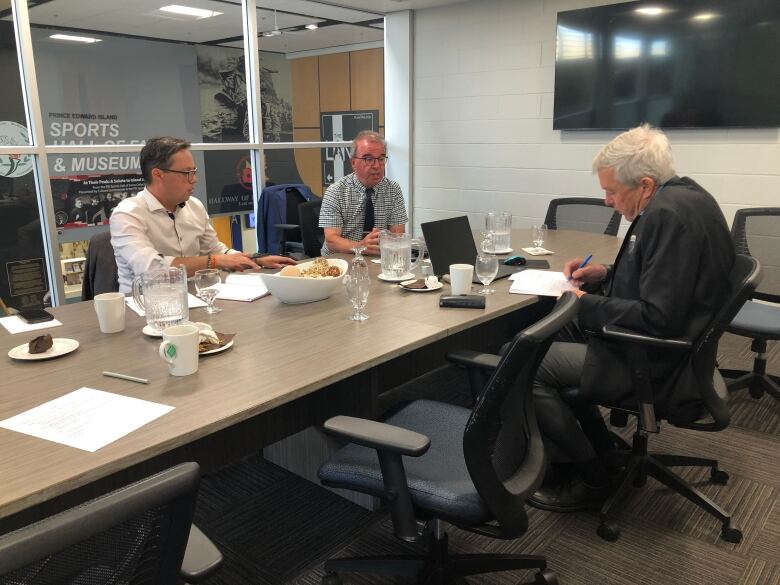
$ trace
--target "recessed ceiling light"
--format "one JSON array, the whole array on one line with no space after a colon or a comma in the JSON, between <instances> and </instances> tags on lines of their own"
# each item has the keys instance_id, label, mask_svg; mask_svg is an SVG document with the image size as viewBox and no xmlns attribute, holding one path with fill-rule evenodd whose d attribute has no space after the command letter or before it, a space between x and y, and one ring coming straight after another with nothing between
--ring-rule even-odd
<instances>
[{"instance_id":1,"label":"recessed ceiling light","mask_svg":"<svg viewBox=\"0 0 780 585\"><path fill-rule=\"evenodd\" d=\"M319 25L311 23L313 24L308 24L304 27L309 30L314 30L318 29L318 26Z\"/></svg>"},{"instance_id":2,"label":"recessed ceiling light","mask_svg":"<svg viewBox=\"0 0 780 585\"><path fill-rule=\"evenodd\" d=\"M705 13L701 13L694 16L693 17L694 20L705 21L717 18L718 15L714 13L707 12Z\"/></svg>"},{"instance_id":3,"label":"recessed ceiling light","mask_svg":"<svg viewBox=\"0 0 780 585\"><path fill-rule=\"evenodd\" d=\"M87 44L92 43L101 42L101 39L94 38L90 37L78 36L62 34L53 34L48 38L65 41L74 42L85 43Z\"/></svg>"},{"instance_id":4,"label":"recessed ceiling light","mask_svg":"<svg viewBox=\"0 0 780 585\"><path fill-rule=\"evenodd\" d=\"M202 19L217 16L224 13L220 12L191 7L179 5L169 5L160 8L159 10L172 13L195 17L195 18Z\"/></svg>"},{"instance_id":5,"label":"recessed ceiling light","mask_svg":"<svg viewBox=\"0 0 780 585\"><path fill-rule=\"evenodd\" d=\"M645 7L641 8L637 8L635 11L640 14L647 16L657 16L662 14L667 11L663 8L657 7Z\"/></svg>"}]
</instances>

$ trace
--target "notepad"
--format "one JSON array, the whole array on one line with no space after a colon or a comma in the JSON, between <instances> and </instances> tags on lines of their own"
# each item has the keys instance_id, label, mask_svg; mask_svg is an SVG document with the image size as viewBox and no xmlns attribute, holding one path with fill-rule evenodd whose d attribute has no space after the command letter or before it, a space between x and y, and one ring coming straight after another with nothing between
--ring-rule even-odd
<instances>
[{"instance_id":1,"label":"notepad","mask_svg":"<svg viewBox=\"0 0 780 585\"><path fill-rule=\"evenodd\" d=\"M562 272L558 272L528 269L514 274L510 277L512 283L509 293L540 295L541 296L553 296L557 297L568 291L577 290L570 281L568 281Z\"/></svg>"},{"instance_id":2,"label":"notepad","mask_svg":"<svg viewBox=\"0 0 780 585\"><path fill-rule=\"evenodd\" d=\"M267 295L269 291L260 277L259 273L252 273L250 274L231 274L226 277L224 282L219 284L219 292L216 298L222 300L233 300L246 302L250 302Z\"/></svg>"}]
</instances>

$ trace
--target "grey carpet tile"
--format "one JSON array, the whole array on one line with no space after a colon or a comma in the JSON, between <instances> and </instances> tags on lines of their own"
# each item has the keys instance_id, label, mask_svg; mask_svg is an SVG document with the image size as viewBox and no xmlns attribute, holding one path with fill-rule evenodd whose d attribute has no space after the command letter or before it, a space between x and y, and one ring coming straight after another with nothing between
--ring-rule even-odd
<instances>
[{"instance_id":1,"label":"grey carpet tile","mask_svg":"<svg viewBox=\"0 0 780 585\"><path fill-rule=\"evenodd\" d=\"M747 389L736 392L729 396L728 403L732 416L730 425L758 432L776 436L780 436L780 402L766 394L759 399L752 398Z\"/></svg>"},{"instance_id":2,"label":"grey carpet tile","mask_svg":"<svg viewBox=\"0 0 780 585\"><path fill-rule=\"evenodd\" d=\"M577 515L565 531L544 550L561 583L567 585L734 585L741 578L748 563L748 558L692 538L682 540L676 532L634 519L629 519L621 524L621 539L612 543L606 542L595 536L593 522L583 515Z\"/></svg>"},{"instance_id":3,"label":"grey carpet tile","mask_svg":"<svg viewBox=\"0 0 780 585\"><path fill-rule=\"evenodd\" d=\"M709 473L701 469L688 469L680 472L680 476L684 478L732 515L732 525L743 531L743 541L738 544L727 543L720 538L721 523L694 504L651 478L643 488L633 490L624 502L618 523L629 517L642 520L660 529L666 528L715 546L747 554L761 532L764 517L777 497L777 489L732 475L727 486L708 483Z\"/></svg>"},{"instance_id":4,"label":"grey carpet tile","mask_svg":"<svg viewBox=\"0 0 780 585\"><path fill-rule=\"evenodd\" d=\"M718 459L721 469L729 473L775 487L780 489L780 475L777 470L780 465L780 436L754 432L734 427L729 427L719 432L707 433L678 428L670 425L664 425L660 433L650 438L650 450L665 453L681 454Z\"/></svg>"},{"instance_id":5,"label":"grey carpet tile","mask_svg":"<svg viewBox=\"0 0 780 585\"><path fill-rule=\"evenodd\" d=\"M759 560L751 559L748 564L742 576L737 585L780 585L780 564L774 564Z\"/></svg>"},{"instance_id":6,"label":"grey carpet tile","mask_svg":"<svg viewBox=\"0 0 780 585\"><path fill-rule=\"evenodd\" d=\"M763 519L759 519L761 526L757 536L749 552L754 558L766 560L769 566L774 565L776 569L780 570L780 499L776 499L770 509L766 511Z\"/></svg>"}]
</instances>

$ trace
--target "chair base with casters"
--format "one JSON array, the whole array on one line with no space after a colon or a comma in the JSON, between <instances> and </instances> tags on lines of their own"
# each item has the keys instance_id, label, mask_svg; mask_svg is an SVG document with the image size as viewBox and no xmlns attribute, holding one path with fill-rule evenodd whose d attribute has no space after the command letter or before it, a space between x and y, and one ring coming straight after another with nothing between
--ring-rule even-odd
<instances>
[{"instance_id":1,"label":"chair base with casters","mask_svg":"<svg viewBox=\"0 0 780 585\"><path fill-rule=\"evenodd\" d=\"M600 509L597 533L603 539L612 542L619 538L619 530L614 522L617 512L617 505L632 487L638 488L644 486L649 475L672 490L688 499L721 522L721 539L731 543L740 543L743 533L732 525L731 515L707 496L672 471L669 467L710 467L710 483L725 485L728 481L729 475L718 467L718 460L688 456L657 453L648 451L648 432L642 429L638 418L630 449L621 449L609 454L607 465L624 467L618 486ZM624 426L626 414L613 410L612 421L618 426Z\"/></svg>"},{"instance_id":2,"label":"chair base with casters","mask_svg":"<svg viewBox=\"0 0 780 585\"><path fill-rule=\"evenodd\" d=\"M533 581L528 585L557 585L558 581L554 573L548 570L545 557L536 555L508 554L449 554L448 537L443 530L442 521L434 520L427 527L428 548L426 556L404 555L373 556L333 559L326 561L324 566L325 574L322 579L322 585L344 585L339 573L345 572L354 573L365 572L369 573L411 577L417 577L417 583L423 584L440 585L467 583L463 577L497 572L534 569L538 570Z\"/></svg>"},{"instance_id":3,"label":"chair base with casters","mask_svg":"<svg viewBox=\"0 0 780 585\"><path fill-rule=\"evenodd\" d=\"M751 345L751 351L755 353L753 368L750 372L735 370L721 369L721 375L727 379L727 387L730 393L748 388L751 396L756 399L760 399L765 393L780 401L780 378L766 373L767 361L767 348L768 340L780 340L780 307L776 305L770 305L748 300L727 329L731 333L745 337L753 338Z\"/></svg>"}]
</instances>

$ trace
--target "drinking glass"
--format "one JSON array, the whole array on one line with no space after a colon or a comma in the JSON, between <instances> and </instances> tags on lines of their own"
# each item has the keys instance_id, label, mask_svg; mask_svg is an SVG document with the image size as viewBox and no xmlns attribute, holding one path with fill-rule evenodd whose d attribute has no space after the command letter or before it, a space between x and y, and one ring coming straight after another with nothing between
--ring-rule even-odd
<instances>
[{"instance_id":1,"label":"drinking glass","mask_svg":"<svg viewBox=\"0 0 780 585\"><path fill-rule=\"evenodd\" d=\"M538 225L532 225L532 241L534 245L535 251L539 252L544 243L546 237L547 229L547 224L542 224Z\"/></svg>"},{"instance_id":2,"label":"drinking glass","mask_svg":"<svg viewBox=\"0 0 780 585\"><path fill-rule=\"evenodd\" d=\"M214 306L214 302L219 290L219 285L221 281L220 273L218 269L203 269L195 272L194 282L198 296L207 303L207 313L212 314L222 311L222 309Z\"/></svg>"},{"instance_id":3,"label":"drinking glass","mask_svg":"<svg viewBox=\"0 0 780 585\"><path fill-rule=\"evenodd\" d=\"M354 255L354 257L351 262L351 274L367 278L369 277L368 266L362 254L362 253L367 247L359 245L352 248Z\"/></svg>"},{"instance_id":4,"label":"drinking glass","mask_svg":"<svg viewBox=\"0 0 780 585\"><path fill-rule=\"evenodd\" d=\"M370 287L370 278L366 275L364 276L358 273L345 276L344 281L347 297L352 306L353 311L349 319L355 321L363 321L369 318L363 311L366 305Z\"/></svg>"},{"instance_id":5,"label":"drinking glass","mask_svg":"<svg viewBox=\"0 0 780 585\"><path fill-rule=\"evenodd\" d=\"M498 259L495 255L479 254L476 259L475 266L475 271L478 278L483 285L482 289L477 291L478 294L493 294L496 290L489 288L489 286L497 274L498 270Z\"/></svg>"}]
</instances>

